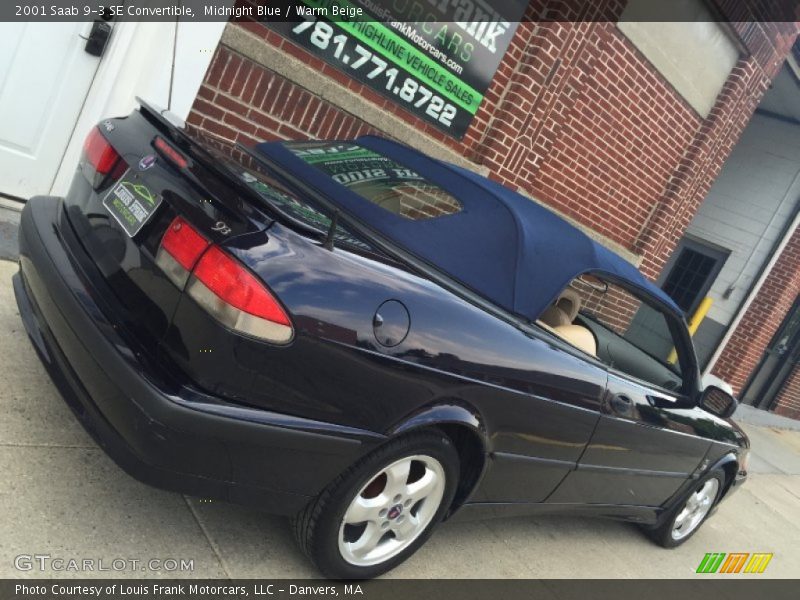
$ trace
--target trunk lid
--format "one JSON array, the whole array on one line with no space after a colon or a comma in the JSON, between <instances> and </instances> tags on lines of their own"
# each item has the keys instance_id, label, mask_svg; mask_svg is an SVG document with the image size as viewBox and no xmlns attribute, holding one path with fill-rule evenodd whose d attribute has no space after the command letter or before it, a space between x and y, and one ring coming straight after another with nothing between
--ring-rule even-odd
<instances>
[{"instance_id":1,"label":"trunk lid","mask_svg":"<svg viewBox=\"0 0 800 600\"><path fill-rule=\"evenodd\" d=\"M103 122L95 133L94 147L88 139L84 155L65 201L65 210L69 222L89 258L94 262L128 320L137 323L136 334L144 342L155 347L166 332L182 292L155 262L158 249L165 232L176 216L181 216L211 242L224 246L240 236L262 232L272 224L272 217L248 195L246 184L219 164L203 145L199 137L194 139L164 119L158 111L144 105L127 117ZM98 174L97 162L108 171L105 175ZM102 154L105 142L114 149ZM115 161L113 151L120 157Z\"/></svg>"}]
</instances>

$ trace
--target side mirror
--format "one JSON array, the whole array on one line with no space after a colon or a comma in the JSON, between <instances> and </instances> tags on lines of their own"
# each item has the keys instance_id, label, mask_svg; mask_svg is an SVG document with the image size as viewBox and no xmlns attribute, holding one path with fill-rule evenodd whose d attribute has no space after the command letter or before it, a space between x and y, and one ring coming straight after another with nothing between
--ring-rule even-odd
<instances>
[{"instance_id":1,"label":"side mirror","mask_svg":"<svg viewBox=\"0 0 800 600\"><path fill-rule=\"evenodd\" d=\"M738 405L738 401L730 394L721 388L711 384L702 391L698 405L709 412L720 417L727 418L733 415Z\"/></svg>"}]
</instances>

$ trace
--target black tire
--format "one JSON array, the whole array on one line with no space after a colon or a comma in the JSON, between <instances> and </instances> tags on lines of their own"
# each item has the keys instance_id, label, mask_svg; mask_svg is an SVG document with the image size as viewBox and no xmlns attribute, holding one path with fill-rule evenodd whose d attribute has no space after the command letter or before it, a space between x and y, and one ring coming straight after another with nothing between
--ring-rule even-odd
<instances>
[{"instance_id":1,"label":"black tire","mask_svg":"<svg viewBox=\"0 0 800 600\"><path fill-rule=\"evenodd\" d=\"M647 535L658 544L665 548L672 548L682 545L696 533L712 513L715 506L719 501L724 491L726 483L726 472L721 469L715 469L699 480L676 504L662 524L655 528L646 530ZM676 521L691 498L712 479L716 479L717 483L716 494L707 511L699 521L694 525L692 529L677 539L673 534Z\"/></svg>"},{"instance_id":2,"label":"black tire","mask_svg":"<svg viewBox=\"0 0 800 600\"><path fill-rule=\"evenodd\" d=\"M425 430L408 434L391 441L361 459L337 478L315 499L293 519L292 523L295 536L301 549L325 577L337 579L370 579L388 571L405 561L426 542L451 505L458 481L459 467L459 457L449 438L443 434L430 430ZM374 484L382 470L405 458L421 455L432 458L441 465L444 475L444 490L439 505L430 521L402 551L377 564L366 566L351 564L343 555L339 548L340 530L347 510L358 494L363 494L365 486ZM425 511L433 512L432 506Z\"/></svg>"}]
</instances>

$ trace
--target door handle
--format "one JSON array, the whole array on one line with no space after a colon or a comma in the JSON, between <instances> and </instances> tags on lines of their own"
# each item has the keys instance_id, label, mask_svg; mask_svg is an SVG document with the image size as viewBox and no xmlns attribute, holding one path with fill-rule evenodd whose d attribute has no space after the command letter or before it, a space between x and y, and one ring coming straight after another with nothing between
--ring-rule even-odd
<instances>
[{"instance_id":1,"label":"door handle","mask_svg":"<svg viewBox=\"0 0 800 600\"><path fill-rule=\"evenodd\" d=\"M85 52L93 56L100 57L103 55L105 49L111 34L112 28L110 24L103 21L95 20L88 37L80 36L81 38L86 40L86 44L84 48Z\"/></svg>"},{"instance_id":2,"label":"door handle","mask_svg":"<svg viewBox=\"0 0 800 600\"><path fill-rule=\"evenodd\" d=\"M613 394L609 400L609 406L612 412L619 415L628 416L632 415L634 404L630 397L623 394Z\"/></svg>"}]
</instances>

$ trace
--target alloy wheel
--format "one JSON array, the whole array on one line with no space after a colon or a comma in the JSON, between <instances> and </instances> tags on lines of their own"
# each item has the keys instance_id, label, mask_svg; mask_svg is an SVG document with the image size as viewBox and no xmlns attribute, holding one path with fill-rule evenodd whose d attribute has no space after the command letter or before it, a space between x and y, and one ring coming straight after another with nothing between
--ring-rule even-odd
<instances>
[{"instance_id":1,"label":"alloy wheel","mask_svg":"<svg viewBox=\"0 0 800 600\"><path fill-rule=\"evenodd\" d=\"M354 497L345 512L339 530L338 546L342 558L350 564L358 566L372 566L388 560L402 552L424 532L438 511L446 488L444 468L438 460L426 455L414 455L399 459L375 473Z\"/></svg>"},{"instance_id":2,"label":"alloy wheel","mask_svg":"<svg viewBox=\"0 0 800 600\"><path fill-rule=\"evenodd\" d=\"M713 476L705 482L698 490L691 494L675 519L671 533L671 537L676 541L684 538L693 532L700 524L711 509L716 499L719 488L719 480Z\"/></svg>"}]
</instances>

